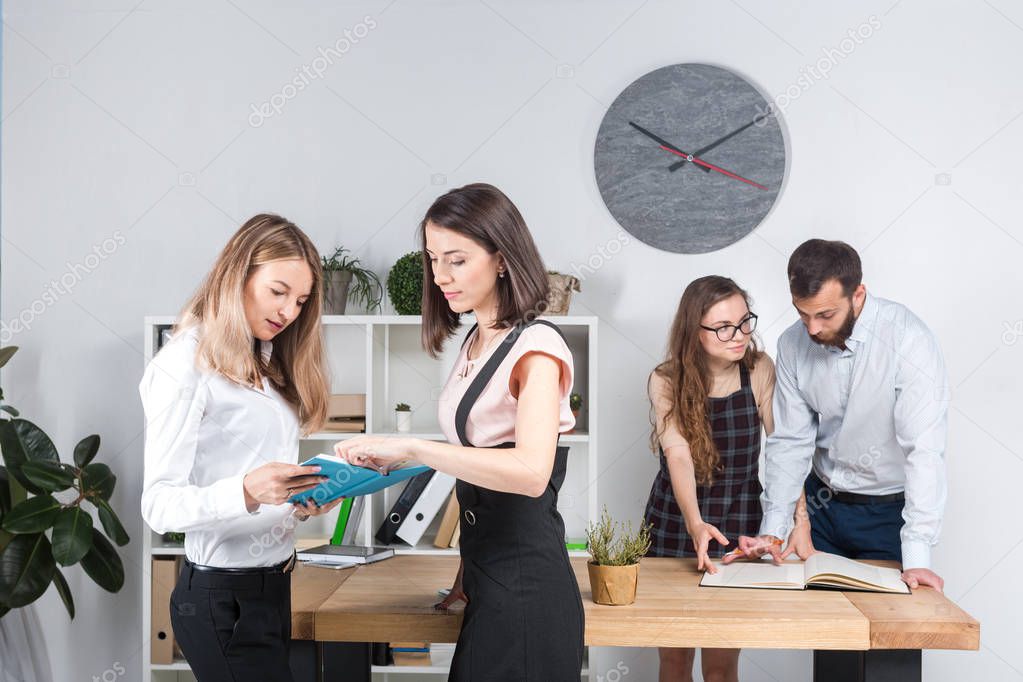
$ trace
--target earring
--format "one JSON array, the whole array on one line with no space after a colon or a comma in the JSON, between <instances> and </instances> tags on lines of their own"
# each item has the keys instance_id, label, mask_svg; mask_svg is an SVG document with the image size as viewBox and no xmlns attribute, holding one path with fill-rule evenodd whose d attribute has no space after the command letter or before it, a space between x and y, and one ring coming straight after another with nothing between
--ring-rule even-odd
<instances>
[{"instance_id":1,"label":"earring","mask_svg":"<svg viewBox=\"0 0 1023 682\"><path fill-rule=\"evenodd\" d=\"M500 270L499 272L499 276L500 278L504 278L505 276L505 272L504 270Z\"/></svg>"}]
</instances>

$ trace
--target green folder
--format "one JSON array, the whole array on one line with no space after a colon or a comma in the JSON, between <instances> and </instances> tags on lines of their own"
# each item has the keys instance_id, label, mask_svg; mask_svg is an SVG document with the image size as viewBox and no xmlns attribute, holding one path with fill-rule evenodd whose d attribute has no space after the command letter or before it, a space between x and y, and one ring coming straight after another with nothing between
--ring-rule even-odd
<instances>
[{"instance_id":1,"label":"green folder","mask_svg":"<svg viewBox=\"0 0 1023 682\"><path fill-rule=\"evenodd\" d=\"M354 498L349 497L344 499L339 508L339 513L335 528L334 533L330 541L330 545L342 545L343 536L344 536L352 507L353 506Z\"/></svg>"}]
</instances>

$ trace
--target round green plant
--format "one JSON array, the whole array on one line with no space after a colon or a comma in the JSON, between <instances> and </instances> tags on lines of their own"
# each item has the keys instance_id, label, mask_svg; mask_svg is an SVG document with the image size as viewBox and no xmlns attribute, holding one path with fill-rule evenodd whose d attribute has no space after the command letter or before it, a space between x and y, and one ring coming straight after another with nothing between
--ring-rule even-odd
<instances>
[{"instance_id":1,"label":"round green plant","mask_svg":"<svg viewBox=\"0 0 1023 682\"><path fill-rule=\"evenodd\" d=\"M422 252L417 251L405 255L398 259L389 273L386 284L389 296L396 312L401 315L416 315L421 314L423 292L422 288L423 276Z\"/></svg>"}]
</instances>

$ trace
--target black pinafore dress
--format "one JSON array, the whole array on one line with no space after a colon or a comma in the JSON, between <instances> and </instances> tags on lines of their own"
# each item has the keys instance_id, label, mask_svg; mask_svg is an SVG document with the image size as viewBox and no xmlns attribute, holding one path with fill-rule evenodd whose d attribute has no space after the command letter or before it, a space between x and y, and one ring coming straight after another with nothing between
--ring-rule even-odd
<instances>
[{"instance_id":1,"label":"black pinafore dress","mask_svg":"<svg viewBox=\"0 0 1023 682\"><path fill-rule=\"evenodd\" d=\"M565 477L568 447L558 445L551 478L543 495L536 497L494 491L458 480L455 487L460 507L460 552L463 563L463 588L468 600L448 680L452 682L579 682L584 648L584 613L578 585L565 548L565 526L557 507L558 494ZM471 383L456 410L455 427L462 446L474 447L466 435L466 424L471 408L524 329L533 324L546 324L561 333L557 326L542 319L512 329ZM494 449L514 447L514 442L505 442Z\"/></svg>"},{"instance_id":2,"label":"black pinafore dress","mask_svg":"<svg viewBox=\"0 0 1023 682\"><path fill-rule=\"evenodd\" d=\"M709 415L712 437L720 456L720 469L711 485L697 485L696 493L703 520L717 527L732 543L725 549L712 538L708 548L709 557L716 558L735 546L739 535L756 536L759 532L762 516L760 497L762 490L758 475L761 423L748 369L740 364L741 388L726 397L709 398ZM693 540L686 531L684 518L673 492L666 457L660 448L660 469L653 483L645 513L645 522L652 525L652 540L648 556L696 557L696 550Z\"/></svg>"}]
</instances>

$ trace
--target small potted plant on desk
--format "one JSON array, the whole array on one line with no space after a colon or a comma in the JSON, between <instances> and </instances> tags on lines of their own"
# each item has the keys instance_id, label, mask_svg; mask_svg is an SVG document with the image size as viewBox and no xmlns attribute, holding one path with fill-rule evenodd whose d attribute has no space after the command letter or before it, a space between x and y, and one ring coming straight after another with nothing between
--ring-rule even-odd
<instances>
[{"instance_id":1,"label":"small potted plant on desk","mask_svg":"<svg viewBox=\"0 0 1023 682\"><path fill-rule=\"evenodd\" d=\"M646 555L651 543L650 526L641 524L639 530L634 533L631 521L624 524L613 522L605 506L598 524L591 523L587 531L589 549L592 559L588 563L588 571L593 601L598 604L611 605L627 605L634 603L638 582L640 559Z\"/></svg>"},{"instance_id":2,"label":"small potted plant on desk","mask_svg":"<svg viewBox=\"0 0 1023 682\"><path fill-rule=\"evenodd\" d=\"M405 403L397 403L395 410L395 419L396 431L400 433L407 433L411 431L412 412L410 406Z\"/></svg>"}]
</instances>

